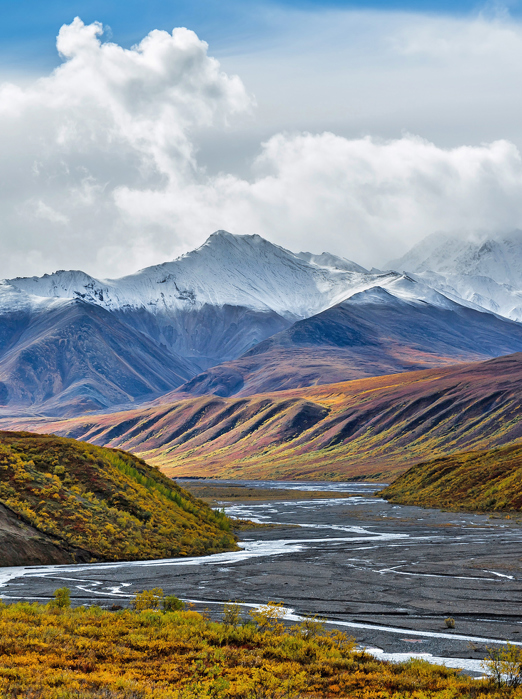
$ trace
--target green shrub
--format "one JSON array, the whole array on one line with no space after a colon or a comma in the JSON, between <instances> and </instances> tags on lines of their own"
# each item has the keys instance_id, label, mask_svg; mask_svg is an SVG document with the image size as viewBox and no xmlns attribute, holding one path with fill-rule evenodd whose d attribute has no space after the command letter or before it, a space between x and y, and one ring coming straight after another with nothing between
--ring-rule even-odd
<instances>
[{"instance_id":1,"label":"green shrub","mask_svg":"<svg viewBox=\"0 0 522 699\"><path fill-rule=\"evenodd\" d=\"M506 686L504 687L516 688L522 685L522 648L509 643L502 648L488 648L488 656L483 662L484 669L490 673L493 681L499 687Z\"/></svg>"},{"instance_id":2,"label":"green shrub","mask_svg":"<svg viewBox=\"0 0 522 699\"><path fill-rule=\"evenodd\" d=\"M158 610L164 598L163 591L161 588L154 588L150 590L145 590L140 593L137 593L131 603L132 608L138 611L143 611Z\"/></svg>"},{"instance_id":3,"label":"green shrub","mask_svg":"<svg viewBox=\"0 0 522 699\"><path fill-rule=\"evenodd\" d=\"M260 606L249 612L250 615L260 631L270 630L279 632L283 629L282 620L285 615L285 610L282 602L277 602L269 601L266 605Z\"/></svg>"},{"instance_id":4,"label":"green shrub","mask_svg":"<svg viewBox=\"0 0 522 699\"><path fill-rule=\"evenodd\" d=\"M222 619L225 626L229 626L235 628L241 624L242 620L241 611L241 607L239 603L230 601L224 605Z\"/></svg>"},{"instance_id":5,"label":"green shrub","mask_svg":"<svg viewBox=\"0 0 522 699\"><path fill-rule=\"evenodd\" d=\"M162 606L164 611L167 612L177 611L181 611L185 609L185 604L179 598L174 595L169 595L164 597L162 601Z\"/></svg>"},{"instance_id":6,"label":"green shrub","mask_svg":"<svg viewBox=\"0 0 522 699\"><path fill-rule=\"evenodd\" d=\"M55 590L53 594L54 599L51 602L51 606L60 609L65 609L70 607L70 591L68 587L63 587Z\"/></svg>"},{"instance_id":7,"label":"green shrub","mask_svg":"<svg viewBox=\"0 0 522 699\"><path fill-rule=\"evenodd\" d=\"M309 615L304 617L303 621L298 626L299 631L302 636L307 639L313 638L318 635L323 635L326 633L325 622L326 620L318 617Z\"/></svg>"}]
</instances>

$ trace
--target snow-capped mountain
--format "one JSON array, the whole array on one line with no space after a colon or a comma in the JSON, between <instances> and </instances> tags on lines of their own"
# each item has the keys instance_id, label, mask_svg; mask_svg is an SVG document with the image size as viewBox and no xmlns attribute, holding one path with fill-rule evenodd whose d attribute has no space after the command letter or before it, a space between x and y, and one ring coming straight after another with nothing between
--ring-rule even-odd
<instances>
[{"instance_id":1,"label":"snow-capped mountain","mask_svg":"<svg viewBox=\"0 0 522 699\"><path fill-rule=\"evenodd\" d=\"M234 395L247 396L258 393L267 393L420 369L426 369L488 358L520 351L522 347L522 324L461 305L407 277L392 280L387 287L375 286L352 295L344 301L320 313L301 321L261 342L237 359L207 369L170 394L169 401L192 396L214 394L227 397Z\"/></svg>"},{"instance_id":2,"label":"snow-capped mountain","mask_svg":"<svg viewBox=\"0 0 522 699\"><path fill-rule=\"evenodd\" d=\"M146 268L132 275L116 279L98 280L80 271L60 271L40 277L15 278L6 283L13 289L25 292L34 297L80 299L103 307L111 311L145 310L156 315L175 313L181 311L200 309L206 306L225 307L239 307L263 313L275 313L291 321L309 317L342 301L351 295L376 285L388 287L391 294L412 296L412 289L406 290L395 282L404 276L393 272L371 273L351 261L329 254L293 253L256 235L233 235L224 231L216 231L201 247L182 256L173 261ZM419 284L413 294L429 292Z\"/></svg>"},{"instance_id":3,"label":"snow-capped mountain","mask_svg":"<svg viewBox=\"0 0 522 699\"><path fill-rule=\"evenodd\" d=\"M182 256L173 261L150 267L120 279L97 280L80 271L61 271L41 277L19 278L9 281L12 285L31 294L46 297L79 298L104 307L111 311L144 308L156 314L173 311L200 308L206 305L242 307L261 312L273 312L290 319L307 317L329 306L353 284L353 279L366 276L367 272L356 264L327 254L316 256L306 253L298 255L273 244L257 235L236 236L224 231L216 231L201 247Z\"/></svg>"},{"instance_id":4,"label":"snow-capped mountain","mask_svg":"<svg viewBox=\"0 0 522 699\"><path fill-rule=\"evenodd\" d=\"M298 320L310 317L368 288L381 285L394 295L419 298L434 303L445 303L445 299L420 283L414 289L401 285L402 275L395 273L371 273L353 262L329 254L293 253L256 235L235 236L224 231L217 231L199 248L173 261L150 267L120 279L98 280L80 271L61 271L41 277L17 278L9 281L9 288L30 295L31 299L46 298L78 299L103 307L170 350L205 368L226 360L234 359L254 345Z\"/></svg>"},{"instance_id":5,"label":"snow-capped mountain","mask_svg":"<svg viewBox=\"0 0 522 699\"><path fill-rule=\"evenodd\" d=\"M198 390L214 391L213 386L224 382L226 391L237 391L241 385L273 390L432 366L522 350L522 325L490 315L485 307L502 314L500 290L512 299L516 293L500 281L509 262L509 279L515 284L522 279L522 262L517 267L516 244L485 248L477 263L472 247L452 242L452 265L448 265L438 240L431 240L399 262L399 267L414 267L413 273L369 271L348 260L330 254L294 253L254 235L237 236L218 230L199 248L173 260L119 279L98 280L80 271L60 271L40 277L20 278L0 282L0 405L13 409L70 414L152 399L195 380ZM239 366L225 367L241 357ZM478 289L489 291L482 299Z\"/></svg>"},{"instance_id":6,"label":"snow-capped mountain","mask_svg":"<svg viewBox=\"0 0 522 699\"><path fill-rule=\"evenodd\" d=\"M403 257L389 262L387 266L392 269L406 272L449 297L461 302L464 300L498 314L522 322L522 231L515 231L507 235L494 239L468 240L445 234L433 234L416 245Z\"/></svg>"}]
</instances>

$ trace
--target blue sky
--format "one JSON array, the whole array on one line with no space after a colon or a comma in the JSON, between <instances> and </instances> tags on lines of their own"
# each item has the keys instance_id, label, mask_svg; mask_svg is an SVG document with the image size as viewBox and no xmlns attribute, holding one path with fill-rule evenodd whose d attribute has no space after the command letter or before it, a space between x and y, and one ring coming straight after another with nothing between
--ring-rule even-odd
<instances>
[{"instance_id":1,"label":"blue sky","mask_svg":"<svg viewBox=\"0 0 522 699\"><path fill-rule=\"evenodd\" d=\"M171 31L174 26L187 26L212 45L216 55L230 51L242 51L249 45L258 46L276 39L280 31L278 10L287 9L320 14L334 10L374 9L388 11L404 11L458 16L472 15L484 10L489 11L499 5L494 2L477 3L473 0L362 0L355 2L336 0L325 2L310 0L289 0L277 3L220 1L214 0L127 0L83 0L72 2L65 0L51 0L45 3L40 0L2 0L0 4L0 53L4 70L39 70L59 63L53 40L60 26L78 15L87 23L97 20L111 28L113 40L124 46L129 46L140 40L148 31L159 28ZM501 3L514 16L518 15L522 2Z\"/></svg>"}]
</instances>

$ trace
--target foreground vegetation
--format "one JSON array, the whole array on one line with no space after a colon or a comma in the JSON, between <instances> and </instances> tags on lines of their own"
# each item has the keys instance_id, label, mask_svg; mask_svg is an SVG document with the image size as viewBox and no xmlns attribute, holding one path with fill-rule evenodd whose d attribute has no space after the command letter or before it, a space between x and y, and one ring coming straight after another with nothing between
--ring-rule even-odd
<instances>
[{"instance_id":1,"label":"foreground vegetation","mask_svg":"<svg viewBox=\"0 0 522 699\"><path fill-rule=\"evenodd\" d=\"M326 632L319 622L309 620L290 628L282 626L279 606L271 603L250 613L249 621L245 623L236 604L225 605L222 623L213 622L196 612L179 609L184 606L174 597L163 598L161 589L137 594L132 610L107 611L98 607L70 609L67 589L60 589L50 605L22 603L0 606L0 699L28 698L35 699L307 699L326 697L449 699L460 697L522 697L515 680L510 688L501 676L492 680L474 680L455 671L416 660L398 664L381 662L354 648L353 641L338 631Z\"/></svg>"},{"instance_id":2,"label":"foreground vegetation","mask_svg":"<svg viewBox=\"0 0 522 699\"><path fill-rule=\"evenodd\" d=\"M490 450L465 452L419 464L411 468L379 494L394 503L459 510L486 512L520 512L522 508L522 445L511 445Z\"/></svg>"},{"instance_id":3,"label":"foreground vegetation","mask_svg":"<svg viewBox=\"0 0 522 699\"><path fill-rule=\"evenodd\" d=\"M123 451L99 447L74 440L28 433L0 432L0 501L26 523L49 536L59 545L71 547L87 552L91 560L132 560L203 554L236 549L236 543L229 520L221 513L215 512L144 461Z\"/></svg>"}]
</instances>

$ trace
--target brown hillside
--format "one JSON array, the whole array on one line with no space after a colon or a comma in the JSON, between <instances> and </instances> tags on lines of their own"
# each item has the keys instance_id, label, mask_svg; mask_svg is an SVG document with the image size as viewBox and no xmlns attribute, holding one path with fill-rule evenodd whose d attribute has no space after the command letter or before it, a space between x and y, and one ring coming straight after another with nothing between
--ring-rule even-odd
<instances>
[{"instance_id":1,"label":"brown hillside","mask_svg":"<svg viewBox=\"0 0 522 699\"><path fill-rule=\"evenodd\" d=\"M522 354L515 354L484 362L459 365L444 369L410 372L298 390L264 394L242 398L199 397L174 403L112 414L52 422L20 420L10 422L18 427L30 425L32 429L80 438L98 444L120 447L142 456L173 476L189 475L248 478L346 478L369 477L385 480L394 477L418 461L470 449L483 449L522 440Z\"/></svg>"}]
</instances>

